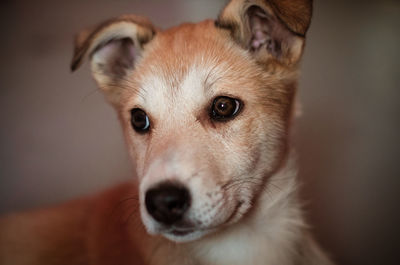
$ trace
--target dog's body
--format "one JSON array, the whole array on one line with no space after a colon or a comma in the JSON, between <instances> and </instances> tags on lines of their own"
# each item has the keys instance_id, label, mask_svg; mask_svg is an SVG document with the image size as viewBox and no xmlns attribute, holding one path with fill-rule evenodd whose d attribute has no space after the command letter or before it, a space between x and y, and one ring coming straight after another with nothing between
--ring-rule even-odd
<instances>
[{"instance_id":1,"label":"dog's body","mask_svg":"<svg viewBox=\"0 0 400 265\"><path fill-rule=\"evenodd\" d=\"M196 24L186 24L164 31L157 30L145 19L134 16L124 16L104 23L94 30L81 33L78 38L72 68L76 69L86 54L90 55L94 77L109 101L117 110L138 175L138 185L124 184L102 194L48 210L10 216L0 221L0 264L215 264L269 264L292 265L331 264L309 235L297 197L296 170L288 143L288 138L297 78L297 67L304 45L304 37L311 18L311 4L307 1L252 1L232 0L223 11L217 21L206 21Z\"/></svg>"}]
</instances>

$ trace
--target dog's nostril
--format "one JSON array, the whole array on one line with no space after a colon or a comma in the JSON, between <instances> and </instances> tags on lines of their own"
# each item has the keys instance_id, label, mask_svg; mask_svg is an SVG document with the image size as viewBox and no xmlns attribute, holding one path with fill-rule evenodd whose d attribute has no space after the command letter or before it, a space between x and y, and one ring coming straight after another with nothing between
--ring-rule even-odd
<instances>
[{"instance_id":1,"label":"dog's nostril","mask_svg":"<svg viewBox=\"0 0 400 265\"><path fill-rule=\"evenodd\" d=\"M149 213L154 219L163 224L170 225L182 219L187 209L189 208L191 200L189 192L186 188L181 185L175 183L167 182L159 185L147 191L145 195L145 202L146 208Z\"/></svg>"}]
</instances>

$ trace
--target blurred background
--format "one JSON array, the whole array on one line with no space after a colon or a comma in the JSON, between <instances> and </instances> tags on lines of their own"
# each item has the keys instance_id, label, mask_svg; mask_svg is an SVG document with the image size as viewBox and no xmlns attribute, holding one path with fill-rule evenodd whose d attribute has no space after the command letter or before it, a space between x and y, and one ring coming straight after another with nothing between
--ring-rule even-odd
<instances>
[{"instance_id":1,"label":"blurred background","mask_svg":"<svg viewBox=\"0 0 400 265\"><path fill-rule=\"evenodd\" d=\"M297 120L295 143L300 156L300 176L303 182L308 217L318 240L327 249L338 264L348 265L369 264L399 264L400 239L397 230L400 223L400 141L398 136L400 127L400 0L343 1L337 0L316 0L314 4L314 16L303 61L299 95L303 108L303 116ZM73 48L72 41L74 34L81 29L125 12L149 16L156 25L165 28L186 21L198 21L208 18L215 18L226 1L206 0L152 0L89 0L81 1L27 0L11 1L1 0L0 23L2 36L0 43L0 214L52 205L101 190L132 177L132 170L124 144L120 127L112 108L107 105L91 78L88 65L73 75L68 70Z\"/></svg>"}]
</instances>

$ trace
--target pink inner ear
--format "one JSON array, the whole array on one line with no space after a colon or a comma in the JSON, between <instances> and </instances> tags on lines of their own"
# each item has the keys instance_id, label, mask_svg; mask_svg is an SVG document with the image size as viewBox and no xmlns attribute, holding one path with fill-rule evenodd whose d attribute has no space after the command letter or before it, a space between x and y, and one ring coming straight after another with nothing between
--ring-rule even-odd
<instances>
[{"instance_id":1,"label":"pink inner ear","mask_svg":"<svg viewBox=\"0 0 400 265\"><path fill-rule=\"evenodd\" d=\"M127 70L133 68L136 53L134 44L132 40L128 38L112 40L99 48L94 52L93 56L98 67L105 73L110 75L119 76L123 76Z\"/></svg>"},{"instance_id":2,"label":"pink inner ear","mask_svg":"<svg viewBox=\"0 0 400 265\"><path fill-rule=\"evenodd\" d=\"M133 43L130 39L119 39L117 40L112 40L103 46L97 51L96 52L96 56L100 57L104 60L106 61L115 60L119 60L124 59L133 60L135 56L135 49Z\"/></svg>"},{"instance_id":3,"label":"pink inner ear","mask_svg":"<svg viewBox=\"0 0 400 265\"><path fill-rule=\"evenodd\" d=\"M257 6L250 6L247 11L251 35L251 39L248 44L251 51L258 51L265 50L274 57L278 59L282 58L282 56L286 56L289 49L292 44L293 34L272 14L266 13L268 12Z\"/></svg>"},{"instance_id":4,"label":"pink inner ear","mask_svg":"<svg viewBox=\"0 0 400 265\"><path fill-rule=\"evenodd\" d=\"M264 21L268 19L261 17L258 13L257 11L250 16L250 22L252 35L251 46L252 49L255 50L259 49L263 44L267 43L270 37L269 38L268 31L269 29L266 21Z\"/></svg>"},{"instance_id":5,"label":"pink inner ear","mask_svg":"<svg viewBox=\"0 0 400 265\"><path fill-rule=\"evenodd\" d=\"M116 41L110 41L110 42L101 47L97 52L96 50L96 56L106 59L106 60L112 57L117 49L119 49L120 45L120 43Z\"/></svg>"},{"instance_id":6,"label":"pink inner ear","mask_svg":"<svg viewBox=\"0 0 400 265\"><path fill-rule=\"evenodd\" d=\"M136 50L134 45L132 41L132 45L127 45L126 50L127 48L127 54L132 60L133 61L136 55Z\"/></svg>"},{"instance_id":7,"label":"pink inner ear","mask_svg":"<svg viewBox=\"0 0 400 265\"><path fill-rule=\"evenodd\" d=\"M260 46L266 43L268 39L268 35L264 32L262 30L258 30L258 29L253 31L253 36L251 46L251 48L256 50L256 49L260 48Z\"/></svg>"}]
</instances>

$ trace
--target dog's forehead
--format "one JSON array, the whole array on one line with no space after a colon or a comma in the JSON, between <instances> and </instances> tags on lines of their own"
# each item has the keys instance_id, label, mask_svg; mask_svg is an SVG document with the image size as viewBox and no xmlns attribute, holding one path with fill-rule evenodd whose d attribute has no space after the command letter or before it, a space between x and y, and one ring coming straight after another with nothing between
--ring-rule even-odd
<instances>
[{"instance_id":1,"label":"dog's forehead","mask_svg":"<svg viewBox=\"0 0 400 265\"><path fill-rule=\"evenodd\" d=\"M196 106L200 106L207 98L207 95L211 92L208 85L206 84L209 71L205 65L193 65L180 76L171 76L169 77L161 73L162 69L157 70L152 74L147 75L142 81L140 88L138 102L152 114L158 117L163 116L167 116L173 113L175 117L178 115L186 115L191 112Z\"/></svg>"},{"instance_id":2,"label":"dog's forehead","mask_svg":"<svg viewBox=\"0 0 400 265\"><path fill-rule=\"evenodd\" d=\"M198 24L186 24L168 31L160 33L151 45L136 70L136 81L138 85L138 91L137 104L150 111L152 115L159 116L174 113L175 118L178 115L186 115L201 107L222 87L226 88L230 86L218 86L217 83L231 82L238 78L240 71L239 67L244 67L248 64L247 55L235 46L216 29L212 21L206 21Z\"/></svg>"}]
</instances>

